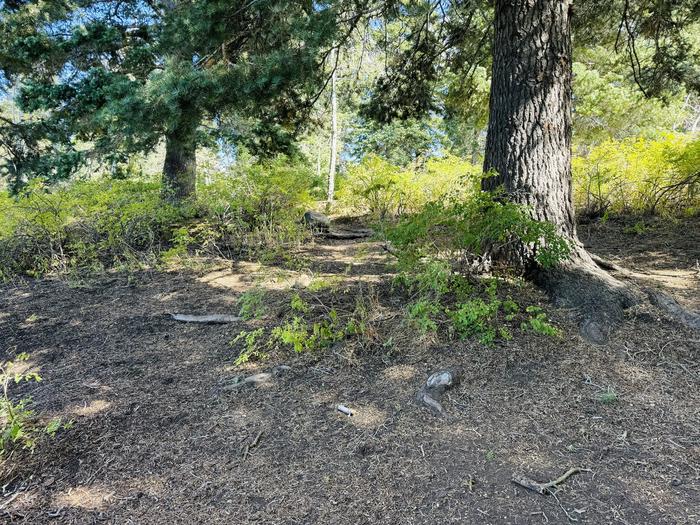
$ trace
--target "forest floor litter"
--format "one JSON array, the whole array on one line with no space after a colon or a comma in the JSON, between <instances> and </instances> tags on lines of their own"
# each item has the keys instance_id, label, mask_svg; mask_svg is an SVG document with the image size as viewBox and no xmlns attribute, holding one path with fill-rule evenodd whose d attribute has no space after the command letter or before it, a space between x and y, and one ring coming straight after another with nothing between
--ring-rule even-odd
<instances>
[{"instance_id":1,"label":"forest floor litter","mask_svg":"<svg viewBox=\"0 0 700 525\"><path fill-rule=\"evenodd\" d=\"M243 262L208 269L107 275L91 281L19 280L0 287L0 357L26 351L44 381L19 386L20 395L31 395L40 413L74 421L74 425L28 454L17 454L0 466L0 523L267 524L421 524L444 523L507 524L571 523L678 524L700 523L700 337L649 305L630 310L623 326L604 347L582 341L571 312L554 307L532 286L513 287L513 298L545 305L552 321L563 330L560 338L519 332L514 339L486 347L475 340L451 341L400 333L403 303L391 293L391 277L386 271L390 257L379 243L364 239L323 239L302 249L304 269L293 270ZM291 288L303 289L317 275L338 283L315 296L322 305L352 305L357 293L373 294L377 327L392 326L398 336L381 351L350 351L340 342L327 351L296 355L291 351L273 353L269 360L233 366L237 353L229 343L245 326L263 326L267 321L236 321L238 297L254 286L266 288L271 301L288 299ZM652 225L641 233L629 233L628 225L612 222L580 226L580 238L594 253L632 271L646 285L663 289L688 308L700 310L700 222ZM433 391L425 380L444 370L459 370L459 380ZM417 401L420 392L436 395L442 411L433 411ZM171 312L218 318L172 319ZM377 340L388 338L378 329Z\"/></svg>"}]
</instances>

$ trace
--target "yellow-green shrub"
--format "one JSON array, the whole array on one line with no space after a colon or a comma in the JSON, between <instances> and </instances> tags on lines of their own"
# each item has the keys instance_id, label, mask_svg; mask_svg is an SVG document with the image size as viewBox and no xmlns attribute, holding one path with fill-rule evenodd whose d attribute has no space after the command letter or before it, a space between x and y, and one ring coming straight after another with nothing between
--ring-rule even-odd
<instances>
[{"instance_id":1,"label":"yellow-green shrub","mask_svg":"<svg viewBox=\"0 0 700 525\"><path fill-rule=\"evenodd\" d=\"M391 216L399 216L420 211L427 203L440 199L449 194L470 192L473 186L464 182L469 176L479 176L482 168L457 157L434 158L427 161L423 169L417 170L402 169L377 156L369 155L359 163L351 167L341 182L338 197L340 201L349 205L356 213L369 214L381 219Z\"/></svg>"},{"instance_id":2,"label":"yellow-green shrub","mask_svg":"<svg viewBox=\"0 0 700 525\"><path fill-rule=\"evenodd\" d=\"M680 212L696 213L700 204L700 140L687 135L677 134L665 134L655 139L639 138L606 141L595 147L585 156L575 157L573 161L574 194L576 207L582 215L600 216L606 213L659 213L676 214Z\"/></svg>"},{"instance_id":3,"label":"yellow-green shrub","mask_svg":"<svg viewBox=\"0 0 700 525\"><path fill-rule=\"evenodd\" d=\"M255 254L270 247L301 239L305 234L299 220L310 199L309 192L313 181L305 168L279 159L264 165L247 165L213 177L211 183L199 186L197 200L180 208L164 203L161 198L160 184L154 181L101 179L77 182L50 190L35 184L16 199L4 193L0 193L0 279L16 274L39 275L54 272L77 271L100 271L108 267L138 268L157 264L162 258L192 254L234 256L244 253Z\"/></svg>"}]
</instances>

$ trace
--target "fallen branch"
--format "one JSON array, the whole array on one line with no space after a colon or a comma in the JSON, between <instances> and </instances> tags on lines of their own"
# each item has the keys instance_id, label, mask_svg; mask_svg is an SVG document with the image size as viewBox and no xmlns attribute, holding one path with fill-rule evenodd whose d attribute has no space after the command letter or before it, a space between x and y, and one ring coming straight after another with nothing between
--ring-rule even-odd
<instances>
[{"instance_id":1,"label":"fallen branch","mask_svg":"<svg viewBox=\"0 0 700 525\"><path fill-rule=\"evenodd\" d=\"M241 321L243 318L235 316L222 314L200 315L179 314L175 313L176 314L170 314L173 319L180 322L210 324L223 324L237 322Z\"/></svg>"},{"instance_id":2,"label":"fallen branch","mask_svg":"<svg viewBox=\"0 0 700 525\"><path fill-rule=\"evenodd\" d=\"M525 488L544 495L544 494L553 493L551 489L562 483L572 475L582 472L590 472L590 469L579 468L575 467L570 469L561 476L552 481L545 483L539 483L523 475L516 475L512 478L512 482Z\"/></svg>"}]
</instances>

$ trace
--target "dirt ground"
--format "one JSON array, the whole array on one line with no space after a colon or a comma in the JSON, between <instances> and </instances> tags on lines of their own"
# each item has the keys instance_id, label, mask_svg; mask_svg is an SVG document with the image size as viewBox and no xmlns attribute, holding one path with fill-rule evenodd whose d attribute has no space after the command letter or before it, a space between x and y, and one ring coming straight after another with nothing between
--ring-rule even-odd
<instances>
[{"instance_id":1,"label":"dirt ground","mask_svg":"<svg viewBox=\"0 0 700 525\"><path fill-rule=\"evenodd\" d=\"M14 282L0 287L0 358L27 351L44 380L17 390L17 395L31 394L40 413L75 420L72 428L41 444L32 456L16 455L0 467L0 523L238 524L427 524L450 523L499 524L559 523L700 524L700 337L648 307L635 309L607 346L593 346L580 339L568 312L546 307L563 334L561 338L523 334L489 348L474 341L421 340L409 334L384 350L349 353L342 346L314 355L275 354L262 363L233 367L237 352L229 343L244 326L180 324L170 319L168 313L235 313L238 297L255 284L282 296L290 286L304 289L315 274L334 274L345 286L319 294L319 302L341 308L353 300L351 289L374 290L376 318L398 320L404 303L389 290L385 255L376 243L331 242L307 248L303 271L264 268L246 262L207 271L149 272L130 276L114 274L86 284L52 280ZM581 227L581 237L593 251L633 270L649 283L666 288L689 306L700 307L700 222L654 227L630 234L628 225L612 223ZM431 373L455 365L463 370L463 381L444 396L445 417L437 417L415 403L416 392ZM545 483L572 467L588 469L563 481L555 495L539 495L511 482L516 472ZM234 377L273 369L282 364L290 366L265 383L230 389ZM544 304L545 299L530 287L513 288L512 295ZM355 411L351 418L334 409L339 402ZM614 391L616 400L605 403L599 395Z\"/></svg>"}]
</instances>

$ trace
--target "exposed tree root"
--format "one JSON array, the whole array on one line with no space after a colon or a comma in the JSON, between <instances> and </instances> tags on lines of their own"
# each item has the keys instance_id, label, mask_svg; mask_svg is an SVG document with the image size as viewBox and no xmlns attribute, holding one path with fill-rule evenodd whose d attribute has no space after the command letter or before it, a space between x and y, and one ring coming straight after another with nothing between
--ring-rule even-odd
<instances>
[{"instance_id":1,"label":"exposed tree root","mask_svg":"<svg viewBox=\"0 0 700 525\"><path fill-rule=\"evenodd\" d=\"M660 308L689 328L700 332L700 314L686 309L679 305L675 299L668 295L658 290L647 288L645 290L652 304Z\"/></svg>"},{"instance_id":2,"label":"exposed tree root","mask_svg":"<svg viewBox=\"0 0 700 525\"><path fill-rule=\"evenodd\" d=\"M624 310L649 300L652 304L691 329L700 330L700 315L685 309L669 296L657 290L644 289L634 282L632 273L596 256L590 254L577 244L570 259L554 270L540 271L534 275L534 280L548 291L557 306L574 309L580 317L580 332L585 339L596 344L605 344L615 329L624 321ZM624 282L616 278L605 270L613 272L621 277L628 278Z\"/></svg>"},{"instance_id":3,"label":"exposed tree root","mask_svg":"<svg viewBox=\"0 0 700 525\"><path fill-rule=\"evenodd\" d=\"M630 285L620 281L601 268L582 247L577 246L570 259L555 269L538 272L534 277L535 282L548 290L556 306L574 309L580 317L580 332L584 338L596 344L603 344L607 342L611 334L624 320L624 310L642 302L642 295Z\"/></svg>"},{"instance_id":4,"label":"exposed tree root","mask_svg":"<svg viewBox=\"0 0 700 525\"><path fill-rule=\"evenodd\" d=\"M324 232L320 232L319 235L326 238L344 240L348 240L364 238L370 237L374 234L373 230L367 229L330 229Z\"/></svg>"},{"instance_id":5,"label":"exposed tree root","mask_svg":"<svg viewBox=\"0 0 700 525\"><path fill-rule=\"evenodd\" d=\"M242 321L241 317L223 314L197 315L170 313L172 318L177 321L189 323L214 324L224 324Z\"/></svg>"}]
</instances>

